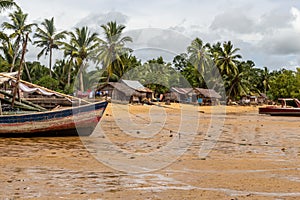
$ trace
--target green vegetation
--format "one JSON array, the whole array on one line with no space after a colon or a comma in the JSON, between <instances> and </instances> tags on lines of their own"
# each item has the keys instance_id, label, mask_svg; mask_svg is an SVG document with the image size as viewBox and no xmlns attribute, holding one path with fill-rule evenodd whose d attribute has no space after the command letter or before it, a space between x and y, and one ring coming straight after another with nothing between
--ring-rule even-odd
<instances>
[{"instance_id":1,"label":"green vegetation","mask_svg":"<svg viewBox=\"0 0 300 200\"><path fill-rule=\"evenodd\" d=\"M243 60L239 52L240 48L235 48L230 40L222 43L218 42L214 44L205 43L199 38L194 39L184 52L174 57L172 62L165 62L162 57L154 58L143 63L133 55L133 50L127 47L128 43L132 42L132 38L122 35L126 27L115 22L110 22L106 24L99 24L99 31L103 33L90 32L89 27L78 27L71 31L65 31L57 32L54 18L45 19L41 24L31 24L27 23L28 14L24 13L12 0L0 0L0 12L10 9L9 21L1 23L0 36L0 71L14 71L19 68L22 49L26 35L33 36L28 40L40 50L37 59L44 55L49 58L48 66L44 66L38 61L29 62L25 60L22 79L65 93L72 93L74 88L84 91L109 81L117 81L122 78L136 80L155 91L157 94L166 92L170 86L211 88L211 84L215 88L225 88L223 96L228 99L237 100L244 95L253 95L261 93L267 94L270 98L275 100L280 97L293 97L300 98L300 67L295 71L283 69L271 72L267 67L257 68L252 60ZM55 48L63 54L63 59L53 61L52 55ZM93 71L87 71L87 66L92 66ZM221 77L222 81L216 82L217 76Z\"/></svg>"}]
</instances>

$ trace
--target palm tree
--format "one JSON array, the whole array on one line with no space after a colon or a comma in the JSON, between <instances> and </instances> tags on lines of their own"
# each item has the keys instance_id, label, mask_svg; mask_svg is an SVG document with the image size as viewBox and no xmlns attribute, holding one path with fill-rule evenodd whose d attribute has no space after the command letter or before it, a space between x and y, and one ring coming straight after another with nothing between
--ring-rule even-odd
<instances>
[{"instance_id":1,"label":"palm tree","mask_svg":"<svg viewBox=\"0 0 300 200\"><path fill-rule=\"evenodd\" d=\"M38 55L38 60L43 54L47 55L50 54L49 57L49 65L50 77L52 77L52 50L54 49L58 49L61 40L66 38L67 31L58 32L58 34L54 25L54 19L53 17L49 20L50 19L45 19L42 23L44 30L38 27L33 37L39 39L34 42L37 46L43 48L39 54Z\"/></svg>"},{"instance_id":2,"label":"palm tree","mask_svg":"<svg viewBox=\"0 0 300 200\"><path fill-rule=\"evenodd\" d=\"M98 45L98 37L97 39L98 34L96 33L90 33L90 32L87 27L83 27L81 28L82 29L78 28L75 29L75 33L71 32L69 33L70 37L70 42L68 43L63 43L64 45L65 54L67 51L70 56L71 56L72 60L75 59L76 70L79 74L79 86L81 91L84 91L83 74L84 68L87 64L88 61L94 53L94 51Z\"/></svg>"},{"instance_id":3,"label":"palm tree","mask_svg":"<svg viewBox=\"0 0 300 200\"><path fill-rule=\"evenodd\" d=\"M2 41L2 46L0 46L0 50L1 50L5 59L7 69L5 70L9 71L12 67L13 69L13 61L14 57L15 57L14 53L15 53L14 49L16 48L16 43L12 44L12 42L8 36L8 35L2 32L0 32L0 38ZM17 55L16 57L18 57L21 55ZM20 54L20 52L18 53Z\"/></svg>"},{"instance_id":4,"label":"palm tree","mask_svg":"<svg viewBox=\"0 0 300 200\"><path fill-rule=\"evenodd\" d=\"M219 52L218 51L218 55L215 61L217 67L219 68L221 75L230 75L231 73L236 74L238 73L238 66L237 68L238 59L242 58L241 55L235 53L241 49L237 48L233 49L233 45L232 45L231 41L227 41L229 42L224 42L222 48L218 48Z\"/></svg>"},{"instance_id":5,"label":"palm tree","mask_svg":"<svg viewBox=\"0 0 300 200\"><path fill-rule=\"evenodd\" d=\"M101 25L102 28L104 32L105 38L105 40L100 40L100 44L98 58L98 62L101 62L105 68L108 74L106 82L110 81L109 80L109 79L116 70L122 73L124 73L125 69L124 68L124 64L122 59L122 55L127 54L125 53L131 52L131 49L125 47L125 43L128 42L132 42L132 38L127 36L121 38L122 32L125 28L125 26L123 25L119 25L118 26L116 22L109 22L105 25Z\"/></svg>"},{"instance_id":6,"label":"palm tree","mask_svg":"<svg viewBox=\"0 0 300 200\"><path fill-rule=\"evenodd\" d=\"M180 72L182 76L180 76L180 86L183 87L202 87L204 84L203 80L200 73L199 73L198 69L193 66L188 60L188 56L186 53L182 53L182 54L175 56L173 60L173 64L176 70Z\"/></svg>"},{"instance_id":7,"label":"palm tree","mask_svg":"<svg viewBox=\"0 0 300 200\"><path fill-rule=\"evenodd\" d=\"M247 62L242 62L238 64L237 65L237 73L226 75L224 75L225 79L226 79L225 82L226 91L228 99L236 99L236 97L238 97L249 94L251 86L251 84L249 80L251 78L249 75L250 71L249 70L249 63Z\"/></svg>"},{"instance_id":8,"label":"palm tree","mask_svg":"<svg viewBox=\"0 0 300 200\"><path fill-rule=\"evenodd\" d=\"M9 14L10 20L11 18L12 23L5 22L2 24L3 28L9 30L13 31L13 32L9 37L10 39L14 39L14 41L16 45L14 49L14 57L12 62L12 66L10 70L11 71L13 70L17 56L21 54L19 54L20 48L20 44L22 44L25 42L25 38L26 34L31 32L32 31L32 27L36 25L34 24L26 24L26 22L28 14L24 14L20 8L18 8L17 11L14 12Z\"/></svg>"},{"instance_id":9,"label":"palm tree","mask_svg":"<svg viewBox=\"0 0 300 200\"><path fill-rule=\"evenodd\" d=\"M65 44L63 48L64 50L64 55L67 60L66 63L65 67L68 69L66 69L67 73L67 88L70 88L71 84L71 79L72 79L71 75L72 71L75 71L75 65L76 67L75 59L77 55L76 47L73 46L68 44Z\"/></svg>"},{"instance_id":10,"label":"palm tree","mask_svg":"<svg viewBox=\"0 0 300 200\"><path fill-rule=\"evenodd\" d=\"M47 76L49 73L49 69L40 63L40 62L35 61L33 62L28 62L26 63L29 71L30 77L31 80L29 80L28 74L23 74L22 79L26 81L32 81L33 83L37 83L41 78L42 77Z\"/></svg>"},{"instance_id":11,"label":"palm tree","mask_svg":"<svg viewBox=\"0 0 300 200\"><path fill-rule=\"evenodd\" d=\"M269 71L267 67L264 67L263 71L262 72L262 81L264 89L264 93L267 94L267 92L270 88L270 84L271 76Z\"/></svg>"},{"instance_id":12,"label":"palm tree","mask_svg":"<svg viewBox=\"0 0 300 200\"><path fill-rule=\"evenodd\" d=\"M210 56L208 50L208 44L204 45L203 44L202 40L198 38L194 39L196 40L193 40L190 46L188 46L187 51L189 56L189 60L199 72L203 76L205 72L208 67L212 64Z\"/></svg>"},{"instance_id":13,"label":"palm tree","mask_svg":"<svg viewBox=\"0 0 300 200\"><path fill-rule=\"evenodd\" d=\"M3 10L8 9L14 6L18 6L17 5L14 1L15 0L0 0L0 12Z\"/></svg>"}]
</instances>

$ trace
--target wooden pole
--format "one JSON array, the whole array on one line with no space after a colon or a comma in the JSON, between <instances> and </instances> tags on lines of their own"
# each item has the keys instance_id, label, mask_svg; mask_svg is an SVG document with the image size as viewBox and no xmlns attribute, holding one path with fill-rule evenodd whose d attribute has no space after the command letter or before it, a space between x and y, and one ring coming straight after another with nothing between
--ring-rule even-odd
<instances>
[{"instance_id":1,"label":"wooden pole","mask_svg":"<svg viewBox=\"0 0 300 200\"><path fill-rule=\"evenodd\" d=\"M13 93L13 97L11 106L14 107L15 100L16 98L17 92L19 89L19 83L21 75L22 66L26 50L28 38L28 34L27 32L26 37L24 43L23 42L22 54L20 63L17 77L16 82L16 83Z\"/></svg>"},{"instance_id":2,"label":"wooden pole","mask_svg":"<svg viewBox=\"0 0 300 200\"><path fill-rule=\"evenodd\" d=\"M23 83L30 86L42 89L48 92L54 93L61 96L68 98L74 99L85 102L86 103L90 104L91 102L85 100L77 97L72 96L57 92L41 86L22 80L19 80L19 82ZM1 76L15 80L17 79L17 78L1 73L0 72L0 76Z\"/></svg>"},{"instance_id":3,"label":"wooden pole","mask_svg":"<svg viewBox=\"0 0 300 200\"><path fill-rule=\"evenodd\" d=\"M0 115L2 115L2 103L0 99Z\"/></svg>"}]
</instances>

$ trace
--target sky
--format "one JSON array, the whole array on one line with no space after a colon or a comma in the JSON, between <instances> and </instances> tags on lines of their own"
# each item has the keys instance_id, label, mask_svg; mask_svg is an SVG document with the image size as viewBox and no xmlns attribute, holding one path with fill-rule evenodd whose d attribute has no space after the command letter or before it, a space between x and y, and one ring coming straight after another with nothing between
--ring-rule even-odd
<instances>
[{"instance_id":1,"label":"sky","mask_svg":"<svg viewBox=\"0 0 300 200\"><path fill-rule=\"evenodd\" d=\"M241 54L244 60L251 60L260 68L265 66L271 69L294 69L300 65L300 1L296 0L175 0L88 0L53 0L49 1L43 0L15 0L25 13L29 13L28 22L39 23L54 16L55 24L58 30L67 30L72 31L76 27L88 26L90 30L103 34L100 25L112 20L125 25L124 35L133 36L133 43L128 45L134 50L136 55L144 59L153 58L163 55L166 60L170 60L174 55L185 52L192 40L198 37L205 43L213 44L217 42L232 41L234 47L240 49L239 54ZM35 58L39 49L34 48L27 56ZM0 21L5 20L5 16L1 16Z\"/></svg>"}]
</instances>

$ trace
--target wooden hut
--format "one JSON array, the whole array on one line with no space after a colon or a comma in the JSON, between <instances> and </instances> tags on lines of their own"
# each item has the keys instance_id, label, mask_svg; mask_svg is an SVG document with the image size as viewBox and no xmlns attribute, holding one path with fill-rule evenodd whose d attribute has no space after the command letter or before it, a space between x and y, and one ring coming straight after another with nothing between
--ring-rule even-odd
<instances>
[{"instance_id":1,"label":"wooden hut","mask_svg":"<svg viewBox=\"0 0 300 200\"><path fill-rule=\"evenodd\" d=\"M195 92L197 96L197 100L200 106L201 105L217 105L219 104L219 100L221 97L222 96L215 91L216 90L210 89L198 88L194 88L194 92Z\"/></svg>"},{"instance_id":2,"label":"wooden hut","mask_svg":"<svg viewBox=\"0 0 300 200\"><path fill-rule=\"evenodd\" d=\"M143 99L152 100L153 96L153 91L148 88L143 86L139 81L125 80L121 80L121 82L128 86L130 88L134 90L135 91L133 95L134 96L139 97L142 101Z\"/></svg>"},{"instance_id":3,"label":"wooden hut","mask_svg":"<svg viewBox=\"0 0 300 200\"><path fill-rule=\"evenodd\" d=\"M193 88L185 88L173 87L169 90L171 91L165 95L171 99L169 100L175 102L179 102L183 103L185 102L187 103L192 102L192 100Z\"/></svg>"},{"instance_id":4,"label":"wooden hut","mask_svg":"<svg viewBox=\"0 0 300 200\"><path fill-rule=\"evenodd\" d=\"M100 86L96 91L96 95L108 98L117 101L127 102L134 103L139 103L149 101L152 99L152 90L149 89L143 86L140 82L136 81L124 80L119 81L121 82L110 82Z\"/></svg>"}]
</instances>

